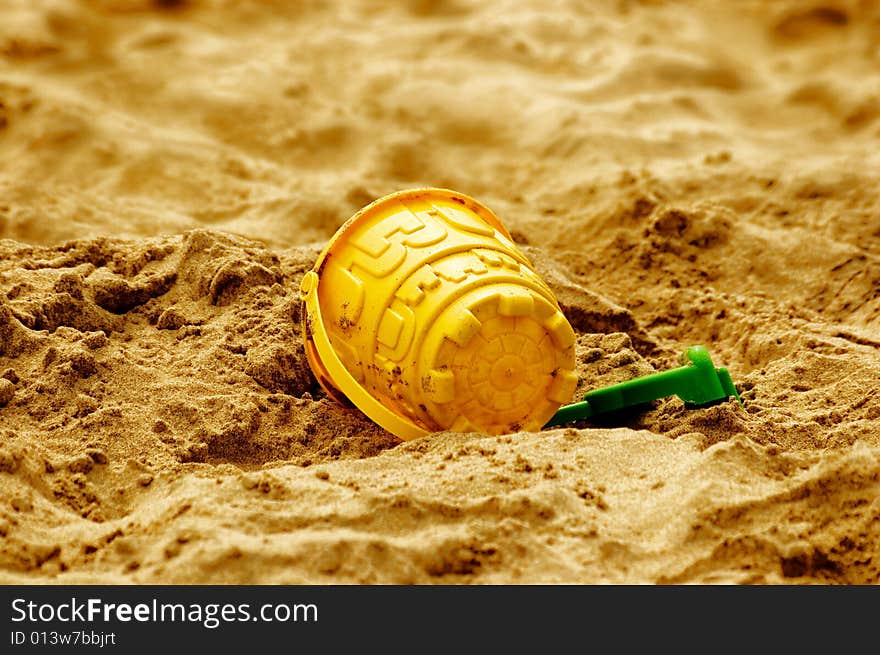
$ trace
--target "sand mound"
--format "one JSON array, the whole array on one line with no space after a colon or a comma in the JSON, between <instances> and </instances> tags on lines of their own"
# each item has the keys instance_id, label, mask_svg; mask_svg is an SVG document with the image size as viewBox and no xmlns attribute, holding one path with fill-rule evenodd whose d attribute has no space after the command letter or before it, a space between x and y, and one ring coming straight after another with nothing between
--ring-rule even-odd
<instances>
[{"instance_id":1,"label":"sand mound","mask_svg":"<svg viewBox=\"0 0 880 655\"><path fill-rule=\"evenodd\" d=\"M550 12L542 2L281 2L60 0L49 3L13 2L0 11L0 583L487 583L880 582L880 104L877 50L880 13L873 3L561 3ZM731 374L744 400L691 411L674 397L600 423L498 437L441 432L406 444L322 394L304 358L298 285L328 237L357 209L382 194L419 185L446 186L472 195L495 209L553 290L577 334L578 393L674 366L685 347L702 343Z\"/></svg>"}]
</instances>

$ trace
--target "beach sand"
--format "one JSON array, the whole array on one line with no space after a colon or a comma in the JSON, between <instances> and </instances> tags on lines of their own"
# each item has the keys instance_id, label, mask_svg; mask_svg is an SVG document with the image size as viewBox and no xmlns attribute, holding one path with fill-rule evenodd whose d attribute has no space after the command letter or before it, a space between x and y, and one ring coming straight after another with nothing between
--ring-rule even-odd
<instances>
[{"instance_id":1,"label":"beach sand","mask_svg":"<svg viewBox=\"0 0 880 655\"><path fill-rule=\"evenodd\" d=\"M96 0L10 1L0 13L0 583L24 583L405 583L756 583L879 583L880 565L880 9L875 2L579 2L446 0L298 2ZM298 286L328 238L358 209L386 193L419 186L443 186L471 195L494 210L555 293L577 334L578 393L677 365L684 348L701 343L730 372L744 400L691 411L673 396L614 423L494 436L445 432L405 443L322 393L304 360Z\"/></svg>"}]
</instances>

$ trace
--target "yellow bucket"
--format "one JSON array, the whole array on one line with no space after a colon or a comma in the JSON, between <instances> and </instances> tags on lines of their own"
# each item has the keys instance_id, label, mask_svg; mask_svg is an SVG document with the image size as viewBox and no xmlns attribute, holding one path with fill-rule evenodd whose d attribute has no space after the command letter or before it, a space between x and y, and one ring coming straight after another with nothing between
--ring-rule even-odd
<instances>
[{"instance_id":1,"label":"yellow bucket","mask_svg":"<svg viewBox=\"0 0 880 655\"><path fill-rule=\"evenodd\" d=\"M301 282L301 293L306 307L304 326L306 353L311 367L325 391L340 402L350 401L379 425L406 441L440 430L479 431L493 434L540 429L563 403L570 401L576 386L574 347L575 335L552 294L492 211L464 194L445 189L427 188L401 191L379 199L360 210L337 231Z\"/></svg>"}]
</instances>

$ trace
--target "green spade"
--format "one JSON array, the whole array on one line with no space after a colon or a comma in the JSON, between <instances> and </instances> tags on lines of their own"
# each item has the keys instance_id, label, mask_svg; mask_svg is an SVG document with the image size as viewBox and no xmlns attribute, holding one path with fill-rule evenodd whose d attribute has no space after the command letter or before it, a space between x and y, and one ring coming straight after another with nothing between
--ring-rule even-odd
<instances>
[{"instance_id":1,"label":"green spade","mask_svg":"<svg viewBox=\"0 0 880 655\"><path fill-rule=\"evenodd\" d=\"M703 346L691 346L681 355L684 366L591 391L585 394L583 401L561 407L544 427L552 427L643 404L675 394L689 406L700 407L723 401L732 396L742 405L741 400L726 368L715 368L711 358Z\"/></svg>"}]
</instances>

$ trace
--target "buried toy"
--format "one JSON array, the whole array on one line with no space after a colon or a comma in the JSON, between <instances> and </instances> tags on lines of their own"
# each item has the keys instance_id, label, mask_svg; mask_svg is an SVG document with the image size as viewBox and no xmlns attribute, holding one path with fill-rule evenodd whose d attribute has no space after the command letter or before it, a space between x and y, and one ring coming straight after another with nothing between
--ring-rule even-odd
<instances>
[{"instance_id":1,"label":"buried toy","mask_svg":"<svg viewBox=\"0 0 880 655\"><path fill-rule=\"evenodd\" d=\"M313 373L328 394L341 403L350 402L385 429L406 441L442 430L499 434L559 425L676 393L690 404L706 404L737 395L726 369L715 369L704 348L689 348L690 366L590 392L582 402L562 407L572 396L577 385L575 369L575 334L552 293L493 212L471 197L446 189L428 188L401 191L376 200L359 211L337 230L302 281L305 350Z\"/></svg>"}]
</instances>

